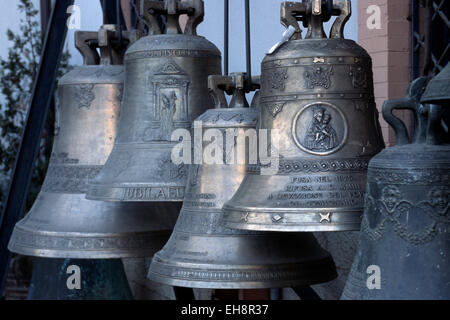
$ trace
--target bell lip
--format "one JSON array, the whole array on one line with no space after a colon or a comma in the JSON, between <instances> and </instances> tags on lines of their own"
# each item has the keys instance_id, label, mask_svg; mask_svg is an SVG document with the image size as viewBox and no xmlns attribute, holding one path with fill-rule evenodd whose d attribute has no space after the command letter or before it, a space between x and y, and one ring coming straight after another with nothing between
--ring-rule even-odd
<instances>
[{"instance_id":1,"label":"bell lip","mask_svg":"<svg viewBox=\"0 0 450 320\"><path fill-rule=\"evenodd\" d=\"M232 229L252 231L263 231L286 232L326 232L349 231L359 231L360 229L361 222L334 224L336 225L328 224L328 225L317 223L318 224L302 225L301 224L295 225L278 225L243 223L235 223L226 221L222 223L222 226Z\"/></svg>"},{"instance_id":2,"label":"bell lip","mask_svg":"<svg viewBox=\"0 0 450 320\"><path fill-rule=\"evenodd\" d=\"M292 287L319 284L331 281L338 277L334 261L330 254L317 261L316 266L312 271L303 275L299 272L297 281L294 275L291 280L261 280L241 281L233 280L229 281L201 280L191 280L176 278L171 278L153 271L155 265L167 266L170 264L156 261L155 256L152 260L147 277L149 280L159 283L174 286L195 288L218 289L254 289L275 288ZM242 271L248 270L256 272L264 269L259 265L253 266L243 266ZM301 270L302 263L291 263L289 270ZM204 268L204 272L220 272L220 270L208 268ZM273 272L273 270L267 269L267 273ZM234 271L241 271L235 267ZM183 268L182 264L177 264ZM248 267L254 267L250 270Z\"/></svg>"},{"instance_id":3,"label":"bell lip","mask_svg":"<svg viewBox=\"0 0 450 320\"><path fill-rule=\"evenodd\" d=\"M75 250L71 251L63 250L35 249L19 246L8 246L8 250L15 253L22 255L28 256L45 258L80 259L103 259L126 258L142 258L151 256L154 254L154 250L147 249L143 250L139 250L131 251L130 250L113 252L109 251L99 251Z\"/></svg>"},{"instance_id":4,"label":"bell lip","mask_svg":"<svg viewBox=\"0 0 450 320\"><path fill-rule=\"evenodd\" d=\"M8 245L8 250L15 253L28 256L55 258L104 259L115 258L130 258L147 257L151 256L163 246L169 239L172 230L160 230L141 232L130 232L122 233L118 236L111 236L113 233L96 233L66 232L63 237L60 232L52 231L41 231L37 232L25 227L20 226L16 226L10 239ZM48 239L54 239L58 238L67 240L72 237L88 240L98 238L103 238L103 240L114 239L129 239L142 237L146 238L145 245L129 248L119 248L89 249L84 247L69 249L67 247L55 248L41 248L37 245L32 247L25 245L17 240L18 233L26 233L33 236L42 236ZM158 243L158 249L148 243L154 244Z\"/></svg>"},{"instance_id":5,"label":"bell lip","mask_svg":"<svg viewBox=\"0 0 450 320\"><path fill-rule=\"evenodd\" d=\"M298 232L345 231L359 231L364 210L364 207L358 208L319 208L315 209L305 208L279 208L279 210L264 210L257 208L248 207L242 208L237 208L229 204L224 204L223 209L224 215L219 223L224 227L232 229L252 231ZM306 215L310 216L330 212L330 216L324 218L322 222L306 221L298 221L286 223L273 221L273 215L280 215L280 220L287 215L297 216ZM260 215L273 222L269 223L242 222L243 215L247 213ZM339 220L335 222L325 220L330 218L334 220L338 217L342 217L342 215L351 215L351 220L347 217L346 221ZM231 221L230 217L239 219L239 222Z\"/></svg>"}]
</instances>

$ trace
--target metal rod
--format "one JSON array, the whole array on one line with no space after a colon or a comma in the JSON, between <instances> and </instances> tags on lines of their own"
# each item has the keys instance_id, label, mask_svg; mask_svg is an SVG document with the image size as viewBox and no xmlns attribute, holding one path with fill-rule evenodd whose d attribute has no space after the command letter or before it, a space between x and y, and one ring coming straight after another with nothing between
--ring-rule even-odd
<instances>
[{"instance_id":1,"label":"metal rod","mask_svg":"<svg viewBox=\"0 0 450 320\"><path fill-rule=\"evenodd\" d=\"M432 21L432 13L433 9L432 4L432 0L426 0L426 11L425 32L424 30L425 36L425 50L424 54L425 58L423 70L423 75L427 76L428 75L429 75L432 68L432 29L431 31L432 25L431 27Z\"/></svg>"},{"instance_id":2,"label":"metal rod","mask_svg":"<svg viewBox=\"0 0 450 320\"><path fill-rule=\"evenodd\" d=\"M420 48L418 45L416 37L419 32L419 18L420 20L419 11L419 0L411 0L412 15L411 20L412 26L411 24L412 31L411 42L412 40L411 46L412 50L411 51L411 61L412 65L411 72L411 80L417 79L420 75L419 70L419 52Z\"/></svg>"},{"instance_id":3,"label":"metal rod","mask_svg":"<svg viewBox=\"0 0 450 320\"><path fill-rule=\"evenodd\" d=\"M280 288L274 288L270 289L270 300L282 300L282 289Z\"/></svg>"},{"instance_id":4,"label":"metal rod","mask_svg":"<svg viewBox=\"0 0 450 320\"><path fill-rule=\"evenodd\" d=\"M24 208L34 166L38 154L41 137L54 91L57 73L67 33L67 21L68 17L67 8L74 3L74 0L59 0L55 2L47 30L38 71L34 80L34 86L20 146L18 152L6 202L0 220L0 297L3 292L4 286L6 281L11 254L7 248L14 226L19 219Z\"/></svg>"},{"instance_id":5,"label":"metal rod","mask_svg":"<svg viewBox=\"0 0 450 320\"><path fill-rule=\"evenodd\" d=\"M419 0L411 0L411 8L412 12L411 21L412 34L411 39L411 80L417 79L420 75L419 67L420 49L420 45L418 42L417 36L418 36L420 31L419 27L420 25L419 21L420 17L419 12ZM415 134L416 117L415 117L414 113L411 113L409 121L409 128L411 128L411 135Z\"/></svg>"},{"instance_id":6,"label":"metal rod","mask_svg":"<svg viewBox=\"0 0 450 320\"><path fill-rule=\"evenodd\" d=\"M124 21L121 9L120 8L120 0L118 5L117 1L109 0L100 0L101 6L102 6L103 16L103 24L114 24L119 25L119 22L122 26L124 25Z\"/></svg>"},{"instance_id":7,"label":"metal rod","mask_svg":"<svg viewBox=\"0 0 450 320\"><path fill-rule=\"evenodd\" d=\"M103 24L107 24L109 23L107 15L106 4L106 0L101 0L102 9L103 15Z\"/></svg>"},{"instance_id":8,"label":"metal rod","mask_svg":"<svg viewBox=\"0 0 450 320\"><path fill-rule=\"evenodd\" d=\"M316 300L322 300L318 294L309 286L304 286L302 287L294 287L292 288L302 301L303 300L308 300L312 301Z\"/></svg>"},{"instance_id":9,"label":"metal rod","mask_svg":"<svg viewBox=\"0 0 450 320\"><path fill-rule=\"evenodd\" d=\"M41 18L41 24L42 34L45 35L46 29L50 18L51 10L51 1L49 0L40 0Z\"/></svg>"},{"instance_id":10,"label":"metal rod","mask_svg":"<svg viewBox=\"0 0 450 320\"><path fill-rule=\"evenodd\" d=\"M245 0L245 24L246 44L246 57L247 73L248 81L251 82L251 75L252 77L251 68L251 48L250 27L250 9L249 0Z\"/></svg>"},{"instance_id":11,"label":"metal rod","mask_svg":"<svg viewBox=\"0 0 450 320\"><path fill-rule=\"evenodd\" d=\"M224 74L227 75L229 74L229 0L224 0Z\"/></svg>"},{"instance_id":12,"label":"metal rod","mask_svg":"<svg viewBox=\"0 0 450 320\"><path fill-rule=\"evenodd\" d=\"M121 7L120 0L116 0L116 16L118 28L118 39L120 44L122 44L122 26L121 11Z\"/></svg>"},{"instance_id":13,"label":"metal rod","mask_svg":"<svg viewBox=\"0 0 450 320\"><path fill-rule=\"evenodd\" d=\"M195 297L194 292L192 288L180 287L175 286L173 287L176 299L176 300L181 301L194 301L195 299Z\"/></svg>"}]
</instances>

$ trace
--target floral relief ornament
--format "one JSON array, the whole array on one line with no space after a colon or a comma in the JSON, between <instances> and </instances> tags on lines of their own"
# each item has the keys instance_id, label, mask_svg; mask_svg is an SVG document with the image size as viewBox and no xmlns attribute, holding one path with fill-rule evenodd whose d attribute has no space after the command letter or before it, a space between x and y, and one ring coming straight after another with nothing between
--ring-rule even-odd
<instances>
[{"instance_id":1,"label":"floral relief ornament","mask_svg":"<svg viewBox=\"0 0 450 320\"><path fill-rule=\"evenodd\" d=\"M272 89L283 91L285 90L285 80L289 79L287 74L288 70L287 68L283 68L281 69L276 69L272 72L269 75L269 82Z\"/></svg>"},{"instance_id":2,"label":"floral relief ornament","mask_svg":"<svg viewBox=\"0 0 450 320\"><path fill-rule=\"evenodd\" d=\"M94 84L82 84L78 85L76 90L75 97L78 102L78 109L85 108L89 109L91 105L91 104L95 99L95 95L93 91L93 90L95 86Z\"/></svg>"},{"instance_id":3,"label":"floral relief ornament","mask_svg":"<svg viewBox=\"0 0 450 320\"><path fill-rule=\"evenodd\" d=\"M331 75L333 75L333 66L328 67L330 68L320 67L316 67L310 68L305 71L304 75L305 81L306 79L307 88L312 89L316 87L322 87L326 89L329 89L331 85Z\"/></svg>"},{"instance_id":4,"label":"floral relief ornament","mask_svg":"<svg viewBox=\"0 0 450 320\"><path fill-rule=\"evenodd\" d=\"M382 195L380 200L376 200L372 197L368 195L366 199L367 207L367 212L380 214L383 217L375 227L370 227L367 215L364 216L361 229L368 238L374 241L379 240L383 235L387 222L393 225L395 233L404 240L415 245L419 245L427 243L433 240L438 232L438 226L441 224L448 225L450 221L448 214L449 208L449 197L450 191L448 187L443 186L435 187L428 192L427 200L421 201L415 204L404 199L402 193L396 186L388 185L382 189ZM407 225L401 222L401 216L409 216L414 212L426 213L430 219L431 224L427 226L422 226L422 230L414 232L409 230ZM371 193L368 190L367 194Z\"/></svg>"}]
</instances>

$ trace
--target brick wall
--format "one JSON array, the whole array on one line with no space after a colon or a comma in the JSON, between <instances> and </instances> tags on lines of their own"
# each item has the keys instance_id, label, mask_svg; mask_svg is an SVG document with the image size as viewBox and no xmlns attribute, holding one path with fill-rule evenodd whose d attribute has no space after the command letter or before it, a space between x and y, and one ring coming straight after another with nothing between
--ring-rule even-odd
<instances>
[{"instance_id":1,"label":"brick wall","mask_svg":"<svg viewBox=\"0 0 450 320\"><path fill-rule=\"evenodd\" d=\"M410 38L411 28L410 23L407 19L410 13L410 0L358 0L359 22L358 20L359 31L358 36L359 44L365 48L372 57L373 63L375 94L377 106L380 111L384 101L389 99L405 97L410 80L411 65L410 58ZM369 29L367 26L367 21L370 15L367 12L367 8L371 5L376 5L380 7L381 11L381 29ZM389 146L395 144L395 136L393 131L380 115L380 120L385 143ZM407 111L395 112L409 127L410 121L410 113Z\"/></svg>"}]
</instances>

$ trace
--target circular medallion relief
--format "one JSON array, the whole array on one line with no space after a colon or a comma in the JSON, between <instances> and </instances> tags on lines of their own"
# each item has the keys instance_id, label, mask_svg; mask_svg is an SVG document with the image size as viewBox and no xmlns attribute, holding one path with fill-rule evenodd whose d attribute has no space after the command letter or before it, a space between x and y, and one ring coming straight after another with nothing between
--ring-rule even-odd
<instances>
[{"instance_id":1,"label":"circular medallion relief","mask_svg":"<svg viewBox=\"0 0 450 320\"><path fill-rule=\"evenodd\" d=\"M316 155L327 155L335 152L342 148L347 139L348 131L348 126L344 114L335 106L326 102L316 102L307 105L300 110L294 118L292 131L295 142L299 148L308 153Z\"/></svg>"}]
</instances>

